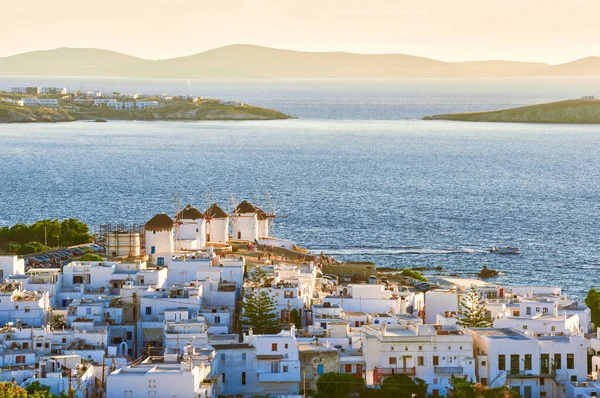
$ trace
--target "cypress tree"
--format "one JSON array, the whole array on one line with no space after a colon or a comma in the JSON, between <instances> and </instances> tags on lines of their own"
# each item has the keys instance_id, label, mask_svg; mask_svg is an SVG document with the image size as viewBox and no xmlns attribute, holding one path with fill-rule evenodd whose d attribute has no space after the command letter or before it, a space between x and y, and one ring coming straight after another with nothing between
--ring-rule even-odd
<instances>
[{"instance_id":1,"label":"cypress tree","mask_svg":"<svg viewBox=\"0 0 600 398\"><path fill-rule=\"evenodd\" d=\"M281 328L279 324L278 319L275 302L268 292L263 289L265 284L266 276L265 272L259 268L252 273L250 280L251 288L247 290L242 306L243 310L243 325L253 329L253 333L260 334L272 334L280 332Z\"/></svg>"},{"instance_id":2,"label":"cypress tree","mask_svg":"<svg viewBox=\"0 0 600 398\"><path fill-rule=\"evenodd\" d=\"M468 293L462 297L459 306L457 325L467 328L474 327L490 327L492 322L490 318L487 315L485 304L485 300L480 293L476 291L475 287L471 287Z\"/></svg>"}]
</instances>

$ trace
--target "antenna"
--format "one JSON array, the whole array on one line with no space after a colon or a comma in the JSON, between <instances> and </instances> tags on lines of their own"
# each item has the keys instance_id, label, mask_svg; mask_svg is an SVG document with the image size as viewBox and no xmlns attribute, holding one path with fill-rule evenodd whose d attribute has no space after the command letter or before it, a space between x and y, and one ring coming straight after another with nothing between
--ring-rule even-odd
<instances>
[{"instance_id":1,"label":"antenna","mask_svg":"<svg viewBox=\"0 0 600 398\"><path fill-rule=\"evenodd\" d=\"M181 219L181 203L180 198L178 192L175 192L174 197L174 204L173 202L175 216L173 217L175 226L176 234L175 239L176 245L175 249L181 250L181 226L183 223Z\"/></svg>"}]
</instances>

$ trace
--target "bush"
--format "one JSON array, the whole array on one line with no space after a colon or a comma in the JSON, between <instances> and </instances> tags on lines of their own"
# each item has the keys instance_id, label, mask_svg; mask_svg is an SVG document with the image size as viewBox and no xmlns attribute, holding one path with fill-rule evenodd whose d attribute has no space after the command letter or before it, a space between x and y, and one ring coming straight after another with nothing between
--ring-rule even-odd
<instances>
[{"instance_id":1,"label":"bush","mask_svg":"<svg viewBox=\"0 0 600 398\"><path fill-rule=\"evenodd\" d=\"M415 279L422 281L427 281L427 279L424 275L417 271L412 270L408 268L404 268L401 272L401 275Z\"/></svg>"},{"instance_id":2,"label":"bush","mask_svg":"<svg viewBox=\"0 0 600 398\"><path fill-rule=\"evenodd\" d=\"M86 254L80 257L79 260L82 261L103 261L106 259L101 256L93 253L86 253Z\"/></svg>"},{"instance_id":3,"label":"bush","mask_svg":"<svg viewBox=\"0 0 600 398\"><path fill-rule=\"evenodd\" d=\"M17 254L22 255L23 255L42 252L50 250L50 248L49 247L44 245L39 242L30 242L23 245L18 248L17 253Z\"/></svg>"}]
</instances>

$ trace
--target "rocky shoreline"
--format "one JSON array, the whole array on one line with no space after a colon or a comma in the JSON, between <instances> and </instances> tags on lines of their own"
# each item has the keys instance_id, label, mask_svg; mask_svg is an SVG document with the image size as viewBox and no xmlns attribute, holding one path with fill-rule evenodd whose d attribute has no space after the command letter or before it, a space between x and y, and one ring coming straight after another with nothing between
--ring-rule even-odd
<instances>
[{"instance_id":1,"label":"rocky shoreline","mask_svg":"<svg viewBox=\"0 0 600 398\"><path fill-rule=\"evenodd\" d=\"M474 112L450 114L443 114L423 117L424 120L441 120L458 121L481 122L537 123L592 124L600 124L600 99L587 99L569 100L549 103L502 110L478 112Z\"/></svg>"}]
</instances>

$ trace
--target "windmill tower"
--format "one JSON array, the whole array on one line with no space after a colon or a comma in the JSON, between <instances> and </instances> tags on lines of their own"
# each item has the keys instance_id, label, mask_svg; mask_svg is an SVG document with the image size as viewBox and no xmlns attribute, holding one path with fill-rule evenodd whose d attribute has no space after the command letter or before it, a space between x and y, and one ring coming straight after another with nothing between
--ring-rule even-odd
<instances>
[{"instance_id":1,"label":"windmill tower","mask_svg":"<svg viewBox=\"0 0 600 398\"><path fill-rule=\"evenodd\" d=\"M166 254L174 252L174 221L166 213L162 213L156 215L145 224L145 231L146 237L145 241L146 247L146 254L150 255L157 254Z\"/></svg>"},{"instance_id":2,"label":"windmill tower","mask_svg":"<svg viewBox=\"0 0 600 398\"><path fill-rule=\"evenodd\" d=\"M178 237L180 241L181 248L191 250L205 248L206 230L206 222L205 215L192 205L188 205L177 213L176 220L179 230Z\"/></svg>"},{"instance_id":3,"label":"windmill tower","mask_svg":"<svg viewBox=\"0 0 600 398\"><path fill-rule=\"evenodd\" d=\"M232 233L233 239L255 242L259 237L258 216L259 210L248 201L244 200L238 205L234 202L235 209L234 210L232 228Z\"/></svg>"},{"instance_id":4,"label":"windmill tower","mask_svg":"<svg viewBox=\"0 0 600 398\"><path fill-rule=\"evenodd\" d=\"M206 222L206 246L208 246L212 243L227 243L229 236L229 215L215 203L208 208L204 214Z\"/></svg>"},{"instance_id":5,"label":"windmill tower","mask_svg":"<svg viewBox=\"0 0 600 398\"><path fill-rule=\"evenodd\" d=\"M270 237L274 230L273 226L274 220L277 216L278 209L276 207L276 203L273 203L269 194L267 194L267 211L263 210L266 207L258 208L258 212L257 216L258 220L258 237Z\"/></svg>"}]
</instances>

